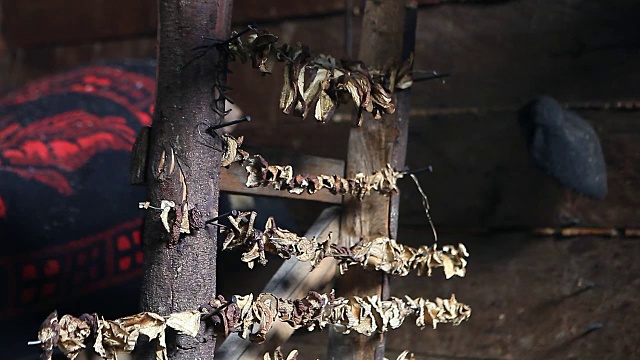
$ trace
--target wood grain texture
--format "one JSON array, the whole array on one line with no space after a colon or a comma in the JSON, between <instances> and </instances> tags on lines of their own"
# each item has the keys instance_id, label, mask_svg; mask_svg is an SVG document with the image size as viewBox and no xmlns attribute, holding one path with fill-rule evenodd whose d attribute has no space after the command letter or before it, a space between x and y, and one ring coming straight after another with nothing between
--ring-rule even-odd
<instances>
[{"instance_id":1,"label":"wood grain texture","mask_svg":"<svg viewBox=\"0 0 640 360\"><path fill-rule=\"evenodd\" d=\"M198 61L189 63L193 56L192 49L198 45L202 35L225 37L230 33L230 13L232 0L160 0L159 5L159 31L158 74L155 113L150 135L150 146L147 170L148 198L151 203L160 204L162 200L174 201L176 218L172 223L170 237L156 214L147 213L144 232L144 276L141 299L142 310L165 314L193 309L208 302L216 293L217 251L217 229L212 226L180 235L180 223L187 210L197 207L205 218L215 217L218 212L221 152L213 149L222 145L218 137L211 146L204 146L197 128L201 124L219 125L224 119L219 114L224 108L224 101L212 103L212 86L217 82L224 86L226 78L227 59L213 50ZM197 338L182 334L169 333L167 337L167 351L170 360L212 359L215 348L215 338L212 327L203 323ZM155 354L151 351L143 358L155 358Z\"/></svg>"},{"instance_id":2,"label":"wood grain texture","mask_svg":"<svg viewBox=\"0 0 640 360\"><path fill-rule=\"evenodd\" d=\"M376 121L366 115L362 127L352 129L349 138L346 175L352 176L359 172L373 172L396 160L404 160L401 147L406 147L406 137L401 137L402 131L396 114L384 116L382 120ZM404 2L392 0L366 1L362 28L364 36L359 51L359 59L374 67L380 67L391 62L400 63L402 53L403 33L406 9ZM360 201L353 198L346 198L339 241L342 246L352 246L364 238L383 236L390 236L390 197L373 194ZM343 335L332 330L329 339L329 359L382 359L384 355L384 336L379 334L369 337L357 334ZM382 273L354 269L336 279L336 291L339 296L376 296L384 297L386 278Z\"/></svg>"},{"instance_id":3,"label":"wood grain texture","mask_svg":"<svg viewBox=\"0 0 640 360\"><path fill-rule=\"evenodd\" d=\"M11 47L25 47L48 44L64 44L84 42L92 42L97 40L112 39L145 35L152 36L156 33L157 21L157 0L138 0L134 1L122 0L96 1L74 0L3 0L1 4L5 16L3 22L5 39Z\"/></svg>"},{"instance_id":4,"label":"wood grain texture","mask_svg":"<svg viewBox=\"0 0 640 360\"><path fill-rule=\"evenodd\" d=\"M13 47L27 47L51 44L68 44L129 37L152 36L156 33L157 21L157 0L111 0L107 1L89 0L3 0L0 4L4 13L9 15L4 18L5 35L8 43ZM255 22L276 21L298 17L320 16L345 12L345 0L334 0L311 2L293 2L286 0L236 0L233 13L233 23L240 24ZM420 4L434 4L442 2L442 0L420 0ZM362 4L356 2L357 12Z\"/></svg>"},{"instance_id":5,"label":"wood grain texture","mask_svg":"<svg viewBox=\"0 0 640 360\"><path fill-rule=\"evenodd\" d=\"M540 226L564 226L571 225L599 227L640 227L640 172L635 164L640 162L640 124L637 112L581 111L577 113L591 124L600 138L607 169L609 193L604 200L596 200L573 192L536 167L529 158L525 140L518 125L516 111L501 111L475 114L414 117L410 126L407 163L411 169L432 165L434 173L423 173L418 176L431 204L433 218L437 227L464 228L522 229ZM400 227L428 226L418 198L419 194L411 180L402 179L399 184L402 197Z\"/></svg>"}]
</instances>

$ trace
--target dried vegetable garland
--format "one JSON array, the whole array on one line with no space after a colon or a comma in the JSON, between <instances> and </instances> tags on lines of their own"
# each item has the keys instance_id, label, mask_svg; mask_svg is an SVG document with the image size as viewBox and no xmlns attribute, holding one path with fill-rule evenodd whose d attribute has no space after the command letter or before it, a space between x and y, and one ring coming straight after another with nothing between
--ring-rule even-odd
<instances>
[{"instance_id":1,"label":"dried vegetable garland","mask_svg":"<svg viewBox=\"0 0 640 360\"><path fill-rule=\"evenodd\" d=\"M469 318L471 310L466 304L458 303L454 295L447 299L436 298L434 302L421 298L411 298L407 296L403 299L393 297L389 300L382 300L376 296L368 297L335 298L333 291L324 295L311 290L304 298L292 300L279 298L269 293L251 294L233 297L231 302L226 302L222 295L197 310L175 313L165 317L149 311L113 320L105 320L96 315L84 314L78 318L66 314L59 319L55 311L43 323L38 334L42 351L40 359L51 359L54 346L59 348L70 359L75 359L79 353L93 343L93 348L103 359L117 359L117 353L127 353L133 350L140 335L146 335L151 340L156 340L156 359L161 360L167 359L165 332L168 327L194 338L199 333L202 320L211 319L216 335L227 336L231 333L237 333L241 338L250 340L255 343L262 343L276 320L285 322L295 329L304 328L310 331L332 324L342 333L347 334L352 331L369 336L377 332L381 333L400 327L408 316L414 316L416 325L421 328L431 325L435 329L440 322L458 325Z\"/></svg>"},{"instance_id":2,"label":"dried vegetable garland","mask_svg":"<svg viewBox=\"0 0 640 360\"><path fill-rule=\"evenodd\" d=\"M271 74L276 62L285 62L284 84L281 94L279 105L282 112L305 118L313 110L315 119L323 123L331 119L338 105L347 103L351 99L357 108L358 118L358 127L362 124L364 112L371 113L375 119L380 119L383 114L392 114L395 110L391 94L397 89L406 89L412 85L411 71L413 59L412 57L402 64L390 64L380 69L371 68L359 61L339 61L328 55L311 56L307 47L302 45L278 44L278 37L268 31L251 28L253 32L243 41L242 34L234 33L230 40L223 44L228 44L228 53L231 60L239 58L243 63L250 59L253 67L265 74Z\"/></svg>"},{"instance_id":3,"label":"dried vegetable garland","mask_svg":"<svg viewBox=\"0 0 640 360\"><path fill-rule=\"evenodd\" d=\"M433 268L443 267L447 279L456 276L465 277L468 253L463 243L456 246L443 246L442 250L437 250L437 244L415 248L399 244L395 240L383 237L372 239L365 239L350 248L331 245L329 239L305 238L277 226L273 217L267 219L264 232L254 228L257 212L241 212L236 216L228 216L231 227L224 229L223 233L226 237L223 243L223 250L237 248L246 249L241 258L252 269L256 261L264 266L267 262L266 251L287 259L295 256L298 260L311 263L312 267L317 266L325 257L332 257L339 261L341 274L350 266L356 265L381 271L398 276L407 276L412 269L420 276L424 275L431 276Z\"/></svg>"},{"instance_id":4,"label":"dried vegetable garland","mask_svg":"<svg viewBox=\"0 0 640 360\"><path fill-rule=\"evenodd\" d=\"M385 168L368 175L361 173L356 174L354 178L344 178L337 175L320 175L316 176L304 175L295 175L292 166L271 165L260 155L251 155L240 148L244 137L235 138L225 134L220 136L226 145L222 158L222 166L229 166L235 162L242 163L248 174L246 186L250 188L262 186L271 186L277 190L285 190L291 193L298 194L305 192L313 194L324 188L335 194L349 194L361 200L373 191L386 195L398 194L397 180L403 177L404 173L396 171L389 165Z\"/></svg>"},{"instance_id":5,"label":"dried vegetable garland","mask_svg":"<svg viewBox=\"0 0 640 360\"><path fill-rule=\"evenodd\" d=\"M298 351L294 349L285 357L281 350L279 346L271 353L268 352L263 355L263 360L297 360ZM414 355L408 351L404 351L394 360L415 360ZM388 360L386 357L383 359Z\"/></svg>"},{"instance_id":6,"label":"dried vegetable garland","mask_svg":"<svg viewBox=\"0 0 640 360\"><path fill-rule=\"evenodd\" d=\"M201 314L199 311L190 311L175 313L166 317L150 312L145 312L113 320L106 320L95 314L84 314L77 318L66 314L59 319L55 310L42 324L38 334L41 350L40 360L50 360L55 347L59 348L69 359L75 359L81 351L85 349L93 342L93 350L104 359L117 359L117 353L129 353L133 350L140 335L146 335L151 340L156 340L156 359L161 360L167 359L165 336L165 329L169 327L181 333L195 337L199 330Z\"/></svg>"}]
</instances>

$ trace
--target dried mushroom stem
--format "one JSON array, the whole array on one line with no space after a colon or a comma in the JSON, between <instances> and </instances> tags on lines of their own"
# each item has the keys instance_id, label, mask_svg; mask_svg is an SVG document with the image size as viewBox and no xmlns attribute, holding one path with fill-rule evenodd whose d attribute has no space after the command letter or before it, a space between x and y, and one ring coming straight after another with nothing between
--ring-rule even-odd
<instances>
[{"instance_id":1,"label":"dried mushroom stem","mask_svg":"<svg viewBox=\"0 0 640 360\"><path fill-rule=\"evenodd\" d=\"M349 194L361 200L373 191L386 195L398 194L397 180L403 177L404 173L394 170L389 164L384 168L369 175L362 173L356 174L354 178L344 178L337 175L320 175L316 176L304 175L295 175L293 168L289 165L282 166L278 165L271 165L260 155L251 155L240 148L244 137L235 138L229 135L222 135L222 139L226 145L222 161L222 166L228 166L235 162L242 163L248 174L246 186L250 188L262 186L270 186L277 190L283 190L295 194L301 194L305 192L313 194L322 189L327 189L334 194Z\"/></svg>"},{"instance_id":2,"label":"dried mushroom stem","mask_svg":"<svg viewBox=\"0 0 640 360\"><path fill-rule=\"evenodd\" d=\"M372 268L395 276L407 276L412 269L420 276L424 275L431 276L433 268L443 267L447 279L456 276L465 277L468 253L463 243L456 246L443 246L441 250L437 249L437 244L415 248L399 244L395 240L384 237L363 240L350 248L331 245L328 239L306 238L276 226L274 218L269 217L263 231L254 228L256 212L240 212L236 217L229 216L230 227L224 230L226 237L223 244L223 250L237 248L246 249L241 258L252 269L256 261L264 266L267 262L266 251L286 259L294 257L301 261L309 262L315 268L324 258L332 257L339 261L340 270L343 274L349 266L358 265L365 268Z\"/></svg>"},{"instance_id":3,"label":"dried mushroom stem","mask_svg":"<svg viewBox=\"0 0 640 360\"><path fill-rule=\"evenodd\" d=\"M228 44L228 54L231 60L238 58L244 63L250 59L254 68L265 74L270 74L277 62L284 62L284 84L280 99L280 109L285 113L305 118L312 110L316 120L323 123L331 119L338 105L353 101L358 111L358 127L362 124L364 112L370 112L377 121L384 114L392 114L395 110L391 94L397 89L406 89L412 85L411 71L413 60L412 56L402 64L389 64L380 69L371 68L358 61L339 61L328 55L311 56L307 47L302 45L278 44L278 37L268 31L251 28L255 32L244 37L235 32Z\"/></svg>"}]
</instances>

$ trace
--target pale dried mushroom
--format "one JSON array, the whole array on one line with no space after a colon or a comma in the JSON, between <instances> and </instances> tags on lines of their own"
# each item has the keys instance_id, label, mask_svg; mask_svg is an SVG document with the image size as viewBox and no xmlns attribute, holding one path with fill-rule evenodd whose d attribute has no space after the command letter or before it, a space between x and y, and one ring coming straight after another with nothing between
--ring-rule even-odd
<instances>
[{"instance_id":1,"label":"pale dried mushroom","mask_svg":"<svg viewBox=\"0 0 640 360\"><path fill-rule=\"evenodd\" d=\"M263 231L254 228L257 212L241 212L235 216L229 216L230 227L221 232L226 236L223 245L223 250L241 248L245 250L241 258L252 269L257 262L263 265L267 264L266 252L275 254L285 259L296 257L299 261L309 262L314 269L325 257L332 257L338 261L341 273L345 272L349 266L357 265L366 268L370 268L397 276L406 276L414 269L419 276L431 276L433 269L443 267L447 279L453 276L465 277L466 272L467 258L469 254L462 243L457 246L445 245L440 251L436 244L414 248L397 243L394 239L383 237L372 239L364 239L350 248L331 245L329 239L307 238L278 227L273 217L269 217Z\"/></svg>"},{"instance_id":2,"label":"pale dried mushroom","mask_svg":"<svg viewBox=\"0 0 640 360\"><path fill-rule=\"evenodd\" d=\"M270 354L272 353L265 353L263 357L264 360L295 360L297 359L298 351L294 349L288 354L286 358L284 356L282 352L280 347L278 347L273 351L273 355Z\"/></svg>"},{"instance_id":3,"label":"pale dried mushroom","mask_svg":"<svg viewBox=\"0 0 640 360\"><path fill-rule=\"evenodd\" d=\"M93 350L104 359L113 360L118 359L118 353L129 353L133 351L140 335L145 335L151 340L156 340L156 360L167 360L165 336L166 326L170 327L183 334L194 336L199 332L201 315L199 311L186 311L172 314L166 319L158 314L150 312L145 312L113 320L106 320L95 315L83 314L79 319L70 315L64 315L58 322L57 313L53 312L42 325L38 336L41 343L42 352L41 359L51 359L52 349L57 346L68 359L75 359L79 353L87 347L89 338L93 343Z\"/></svg>"},{"instance_id":4,"label":"pale dried mushroom","mask_svg":"<svg viewBox=\"0 0 640 360\"><path fill-rule=\"evenodd\" d=\"M287 44L277 45L278 37L264 30L254 29L254 33L246 36L246 42L239 36L232 36L233 41L228 42L228 49L232 59L239 58L243 63L251 58L252 66L264 74L271 73L276 62L284 62L284 83L279 101L280 109L285 113L306 118L312 109L316 120L323 123L329 120L339 104L344 104L352 100L358 111L358 127L362 124L364 112L371 113L374 119L380 119L383 114L392 114L395 108L391 94L397 89L407 89L412 85L411 72L413 61L413 55L400 65L388 64L381 69L370 68L358 61L337 61L333 57L322 54L314 58L311 57L307 48L301 45L292 46Z\"/></svg>"},{"instance_id":5,"label":"pale dried mushroom","mask_svg":"<svg viewBox=\"0 0 640 360\"><path fill-rule=\"evenodd\" d=\"M403 177L405 173L394 169L389 163L381 170L369 174L358 173L352 178L343 178L337 175L295 175L292 166L271 165L260 155L251 155L237 147L242 143L241 138L236 139L229 135L223 135L225 146L223 158L223 166L227 166L235 162L241 163L247 172L247 180L245 185L250 188L264 186L270 186L277 190L287 191L293 194L301 194L305 192L313 194L322 189L327 189L332 193L338 195L350 194L361 201L373 191L384 195L393 195L398 193L397 180Z\"/></svg>"},{"instance_id":6,"label":"pale dried mushroom","mask_svg":"<svg viewBox=\"0 0 640 360\"><path fill-rule=\"evenodd\" d=\"M58 344L58 346L63 353L70 359L75 359L80 351L84 350L86 346L84 343L86 338L90 336L91 332L91 327L87 322L69 315L65 315L59 320L60 334L60 338Z\"/></svg>"},{"instance_id":7,"label":"pale dried mushroom","mask_svg":"<svg viewBox=\"0 0 640 360\"><path fill-rule=\"evenodd\" d=\"M411 353L407 350L406 350L399 354L395 360L415 360L415 357L413 353ZM389 359L385 357L384 360L388 360Z\"/></svg>"},{"instance_id":8,"label":"pale dried mushroom","mask_svg":"<svg viewBox=\"0 0 640 360\"><path fill-rule=\"evenodd\" d=\"M235 305L239 311L241 317L235 320L227 319L229 323L237 324L230 330L242 337L256 343L263 342L276 319L287 322L293 329L304 328L310 331L323 328L330 324L335 326L346 334L352 331L369 336L375 333L382 333L399 327L408 316L416 316L416 325L422 328L431 323L434 329L438 323L450 323L457 325L469 318L471 311L468 306L457 302L454 296L445 300L438 298L434 302L420 298L413 299L406 296L405 300L393 297L389 300L381 300L377 297L364 297L336 298L333 293L321 294L311 290L304 298L296 300L282 299L269 294L263 293L254 298L252 294L244 296L235 296L237 302L221 312L219 316L226 317Z\"/></svg>"},{"instance_id":9,"label":"pale dried mushroom","mask_svg":"<svg viewBox=\"0 0 640 360\"><path fill-rule=\"evenodd\" d=\"M434 302L421 298L409 298L402 299L393 297L388 300L382 300L376 296L362 297L336 298L333 291L324 294L312 291L300 299L283 299L269 293L262 293L257 295L233 296L229 303L220 295L198 311L187 311L171 314L165 318L155 313L145 312L113 320L106 320L95 315L83 315L79 319L66 314L58 323L57 313L52 313L44 322L39 332L42 350L41 359L50 359L53 347L58 347L71 359L75 358L79 350L85 348L90 337L94 338L94 349L103 359L117 359L117 352L129 353L134 349L141 334L156 342L156 360L167 360L165 336L167 326L191 337L199 333L200 321L211 318L217 335L226 336L231 333L237 333L241 338L248 339L255 343L263 343L276 320L285 322L295 329L304 328L310 331L332 325L345 334L352 331L369 336L375 333L383 333L399 327L410 316L415 316L416 325L423 328L429 323L435 328L438 323L449 323L456 325L469 318L471 310L468 306L457 302L454 295L447 299L436 298ZM295 359L296 353L291 352L287 359ZM282 359L281 354L274 354L274 359Z\"/></svg>"}]
</instances>

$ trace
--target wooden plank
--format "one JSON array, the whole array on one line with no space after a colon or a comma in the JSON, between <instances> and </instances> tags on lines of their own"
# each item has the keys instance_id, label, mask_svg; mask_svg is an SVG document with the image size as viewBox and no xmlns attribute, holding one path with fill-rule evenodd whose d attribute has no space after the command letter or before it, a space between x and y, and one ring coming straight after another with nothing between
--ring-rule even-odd
<instances>
[{"instance_id":1,"label":"wooden plank","mask_svg":"<svg viewBox=\"0 0 640 360\"><path fill-rule=\"evenodd\" d=\"M124 0L95 1L79 0L4 0L0 3L4 15L3 23L5 39L10 46L17 47L23 47L48 44L62 44L74 42L93 41L103 39L113 39L137 36L155 36L157 23L157 0L138 0L134 1Z\"/></svg>"},{"instance_id":2,"label":"wooden plank","mask_svg":"<svg viewBox=\"0 0 640 360\"><path fill-rule=\"evenodd\" d=\"M408 108L384 117L381 121L376 121L366 114L362 127L352 129L350 133L346 175L350 177L359 172L371 172L379 170L389 163L404 161L408 120L405 116L409 113ZM403 53L403 40L406 11L405 2L393 0L367 0L365 7L362 32L365 37L361 42L359 58L369 66L380 67L392 61L400 64ZM397 211L392 214L390 197L373 194L360 201L351 197L345 198L345 208L342 221L339 243L343 246L352 246L364 238L383 236L390 236L390 217L397 216ZM340 334L331 329L329 340L328 357L335 359L383 359L385 337L378 334L369 337L353 333L346 335ZM336 291L339 296L378 296L384 299L387 295L387 278L380 272L352 269L344 275L336 279ZM407 98L403 105L410 105ZM398 116L399 112L403 114L402 120ZM395 95L396 104L399 98ZM403 164L392 164L396 166Z\"/></svg>"},{"instance_id":3,"label":"wooden plank","mask_svg":"<svg viewBox=\"0 0 640 360\"><path fill-rule=\"evenodd\" d=\"M416 53L419 60L415 68L451 73L444 83L433 81L415 86L414 93L421 91L420 106L432 108L507 106L519 106L533 97L544 94L551 94L561 102L606 101L638 98L637 85L640 81L640 75L635 66L640 60L637 36L640 30L640 7L637 0L619 0L614 2L599 0L559 0L555 1L504 1L488 6L438 6L421 11L421 23L429 25L430 30L419 29Z\"/></svg>"},{"instance_id":4,"label":"wooden plank","mask_svg":"<svg viewBox=\"0 0 640 360\"><path fill-rule=\"evenodd\" d=\"M506 230L527 229L539 226L566 226L575 223L579 226L611 228L640 226L640 175L636 164L640 163L640 124L637 112L579 111L580 115L592 125L599 137L607 166L608 194L604 200L596 200L574 193L534 166L529 157L525 141L517 122L515 110L474 114L429 116L412 119L408 149L408 164L411 169L432 165L434 173L424 173L417 175L431 202L433 219L438 227L459 228L489 228ZM399 184L402 198L400 226L428 226L414 184L408 179L402 179Z\"/></svg>"},{"instance_id":5,"label":"wooden plank","mask_svg":"<svg viewBox=\"0 0 640 360\"><path fill-rule=\"evenodd\" d=\"M50 44L64 44L129 37L152 36L156 33L157 0L138 0L134 1L120 0L101 1L75 0L4 0L0 4L4 13L12 16L5 16L3 25L7 41L12 47L26 47ZM293 2L286 0L263 1L259 0L236 0L233 11L233 21L237 24L252 22L277 21L290 18L317 16L341 13L345 10L345 0L334 0L311 2ZM442 0L420 0L419 4L434 4L442 2ZM357 3L355 9L360 10L361 4Z\"/></svg>"},{"instance_id":6,"label":"wooden plank","mask_svg":"<svg viewBox=\"0 0 640 360\"><path fill-rule=\"evenodd\" d=\"M279 297L289 299L302 297L310 290L318 290L331 281L336 271L336 261L331 258L326 258L312 272L309 263L292 259L285 261L265 286L262 292L270 292ZM258 347L247 340L243 340L234 334L227 338L216 352L215 357L224 360L251 359L262 359L264 352L285 343L294 331L289 325L278 321L268 334L266 342ZM340 207L332 207L324 210L305 235L309 238L314 237L323 238L332 233L336 234L339 230L340 222Z\"/></svg>"},{"instance_id":7,"label":"wooden plank","mask_svg":"<svg viewBox=\"0 0 640 360\"><path fill-rule=\"evenodd\" d=\"M287 192L289 191L276 190L271 187L267 187L247 188L245 185L247 177L247 173L244 167L237 164L233 164L227 169L223 168L221 172L221 191L232 193L257 196L265 196L280 197L304 200L309 200L334 204L342 204L342 196L333 194L327 190L323 189L314 194L303 193L298 195ZM292 165L296 174L314 174L344 175L345 162L341 160L310 156L298 153L289 153L288 155L281 152L263 151L266 160L271 164Z\"/></svg>"}]
</instances>

